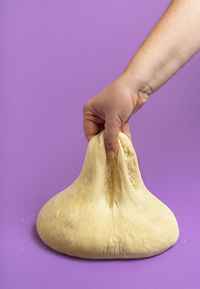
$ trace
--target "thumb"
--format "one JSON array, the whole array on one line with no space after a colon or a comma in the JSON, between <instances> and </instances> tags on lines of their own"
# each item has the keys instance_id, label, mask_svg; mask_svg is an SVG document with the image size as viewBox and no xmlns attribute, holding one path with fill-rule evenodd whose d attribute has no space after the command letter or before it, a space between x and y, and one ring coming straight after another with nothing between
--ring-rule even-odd
<instances>
[{"instance_id":1,"label":"thumb","mask_svg":"<svg viewBox=\"0 0 200 289\"><path fill-rule=\"evenodd\" d=\"M106 118L106 122L104 134L104 140L107 156L108 159L112 159L114 158L118 151L118 137L120 129L120 124L116 117L112 117L110 116Z\"/></svg>"}]
</instances>

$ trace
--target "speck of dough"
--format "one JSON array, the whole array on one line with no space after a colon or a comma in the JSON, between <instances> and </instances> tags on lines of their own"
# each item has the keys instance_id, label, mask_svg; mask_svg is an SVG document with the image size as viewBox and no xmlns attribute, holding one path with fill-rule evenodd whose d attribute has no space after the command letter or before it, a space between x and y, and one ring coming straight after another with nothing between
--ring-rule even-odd
<instances>
[{"instance_id":1,"label":"speck of dough","mask_svg":"<svg viewBox=\"0 0 200 289\"><path fill-rule=\"evenodd\" d=\"M170 209L150 192L145 186L142 179L138 165L136 154L131 142L125 134L119 132L119 151L117 156L111 161L107 160L102 131L91 139L88 145L86 156L81 172L77 179L67 188L54 196L43 206L38 215L36 224L38 233L42 241L51 248L61 253L82 258L97 259L119 259L142 258L153 256L161 253L173 246L178 241L179 230L176 218Z\"/></svg>"}]
</instances>

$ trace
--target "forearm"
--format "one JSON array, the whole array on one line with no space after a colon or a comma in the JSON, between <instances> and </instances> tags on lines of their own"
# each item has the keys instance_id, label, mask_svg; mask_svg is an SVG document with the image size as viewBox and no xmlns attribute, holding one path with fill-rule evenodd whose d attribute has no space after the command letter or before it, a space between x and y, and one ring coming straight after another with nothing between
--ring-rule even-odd
<instances>
[{"instance_id":1,"label":"forearm","mask_svg":"<svg viewBox=\"0 0 200 289\"><path fill-rule=\"evenodd\" d=\"M163 16L154 28L133 57L122 75L126 75L126 81L128 81L130 86L134 85L134 88L150 95L165 83L200 49L200 0L173 0Z\"/></svg>"}]
</instances>

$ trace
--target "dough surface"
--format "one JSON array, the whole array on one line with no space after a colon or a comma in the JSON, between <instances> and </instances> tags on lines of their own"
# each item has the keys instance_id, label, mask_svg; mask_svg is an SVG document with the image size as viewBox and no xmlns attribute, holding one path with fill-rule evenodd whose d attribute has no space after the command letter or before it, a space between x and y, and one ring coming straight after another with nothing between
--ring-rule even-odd
<instances>
[{"instance_id":1,"label":"dough surface","mask_svg":"<svg viewBox=\"0 0 200 289\"><path fill-rule=\"evenodd\" d=\"M131 142L126 135L120 132L119 137L119 149L118 156L113 160L107 162L105 149L104 145L103 132L101 132L91 139L88 145L87 152L81 173L75 181L67 188L53 197L43 206L38 215L37 222L37 231L40 237L47 246L59 252L69 255L83 258L96 259L140 258L149 257L161 253L174 245L178 239L179 233L178 225L175 216L169 208L152 194L148 190L143 183L139 169L136 154Z\"/></svg>"}]
</instances>

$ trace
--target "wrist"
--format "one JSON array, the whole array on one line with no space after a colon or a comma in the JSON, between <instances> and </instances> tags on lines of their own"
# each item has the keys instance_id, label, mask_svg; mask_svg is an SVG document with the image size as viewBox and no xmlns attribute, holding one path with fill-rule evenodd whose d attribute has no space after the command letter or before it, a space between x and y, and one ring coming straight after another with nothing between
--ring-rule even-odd
<instances>
[{"instance_id":1,"label":"wrist","mask_svg":"<svg viewBox=\"0 0 200 289\"><path fill-rule=\"evenodd\" d=\"M152 88L147 81L135 76L134 73L133 73L126 68L123 72L118 78L117 80L118 80L123 83L123 85L127 87L131 92L132 94L136 94L143 93L149 95L150 95L154 92Z\"/></svg>"}]
</instances>

